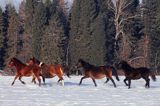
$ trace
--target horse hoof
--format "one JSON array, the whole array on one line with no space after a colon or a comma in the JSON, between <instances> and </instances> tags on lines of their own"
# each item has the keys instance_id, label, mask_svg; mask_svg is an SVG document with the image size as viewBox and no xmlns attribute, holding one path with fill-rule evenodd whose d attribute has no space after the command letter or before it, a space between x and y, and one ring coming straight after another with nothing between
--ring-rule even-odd
<instances>
[{"instance_id":1,"label":"horse hoof","mask_svg":"<svg viewBox=\"0 0 160 106\"><path fill-rule=\"evenodd\" d=\"M23 82L21 83L25 85L27 83Z\"/></svg>"}]
</instances>

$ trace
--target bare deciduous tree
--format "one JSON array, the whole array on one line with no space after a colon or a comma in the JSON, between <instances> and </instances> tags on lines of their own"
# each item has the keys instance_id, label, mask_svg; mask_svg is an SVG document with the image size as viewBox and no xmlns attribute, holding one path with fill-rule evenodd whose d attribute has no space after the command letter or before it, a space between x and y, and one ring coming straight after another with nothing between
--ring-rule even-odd
<instances>
[{"instance_id":1,"label":"bare deciduous tree","mask_svg":"<svg viewBox=\"0 0 160 106\"><path fill-rule=\"evenodd\" d=\"M129 6L131 6L133 2L132 0L106 0L107 2L107 4L110 10L113 12L114 16L114 22L116 33L115 32L115 37L114 50L116 57L120 59L120 57L118 53L117 52L117 47L118 45L119 47L118 42L121 37L122 44L122 48L123 48L122 52L125 53L127 52L125 51L130 49L128 48L130 43L128 36L125 34L124 29L125 28L124 25L127 21L136 17L139 17L136 15L131 14L128 10L127 10ZM125 55L126 57L126 54L122 54Z\"/></svg>"}]
</instances>

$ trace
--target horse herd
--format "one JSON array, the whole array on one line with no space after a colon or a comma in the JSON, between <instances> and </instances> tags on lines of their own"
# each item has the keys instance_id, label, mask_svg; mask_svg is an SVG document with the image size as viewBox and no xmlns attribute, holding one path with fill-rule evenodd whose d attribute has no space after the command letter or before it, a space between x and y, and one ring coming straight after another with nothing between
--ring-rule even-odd
<instances>
[{"instance_id":1,"label":"horse herd","mask_svg":"<svg viewBox=\"0 0 160 106\"><path fill-rule=\"evenodd\" d=\"M118 78L117 70L121 69L122 71L123 69L125 77L124 82L127 87L128 85L128 90L131 86L131 80L134 80L142 78L146 81L145 87L148 88L150 87L150 81L149 77L150 75L154 82L155 80L156 82L156 77L154 72L149 69L145 67L135 68L130 66L127 62L122 60L122 61L119 62L114 64L114 66L96 66L91 64L87 62L80 58L75 66L76 69L83 68L84 71L83 76L80 81L79 84L80 85L82 84L82 80L86 78L91 78L95 86L97 86L95 79L100 79L106 77L106 79L105 83L106 83L110 80L111 80L115 88L116 86L114 79L112 78L113 72L115 75L118 82L119 80L119 76ZM34 58L30 58L25 64L16 58L12 58L10 61L8 65L9 68L15 67L16 69L16 74L14 79L11 85L14 85L16 79L18 78L22 84L25 84L25 82L21 80L23 76L32 76L32 82L36 84L36 79L38 80L39 84L40 87L41 85L41 78L39 77L42 77L43 81L44 84L45 82L45 78L53 78L54 76L58 76L59 80L58 79L58 84L60 81L63 87L64 85L64 81L63 77L65 71L67 75L69 78L69 67L67 66L63 66L59 64L51 64L49 65L39 61L39 60L33 57Z\"/></svg>"}]
</instances>

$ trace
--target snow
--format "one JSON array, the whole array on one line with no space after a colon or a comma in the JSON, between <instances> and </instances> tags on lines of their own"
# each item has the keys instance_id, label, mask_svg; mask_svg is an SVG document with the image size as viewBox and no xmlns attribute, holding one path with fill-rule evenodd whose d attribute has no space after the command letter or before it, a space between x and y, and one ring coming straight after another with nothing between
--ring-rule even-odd
<instances>
[{"instance_id":1,"label":"snow","mask_svg":"<svg viewBox=\"0 0 160 106\"><path fill-rule=\"evenodd\" d=\"M79 81L82 76L71 76L71 78L64 77L64 82L65 86L59 86L61 85L57 83L58 78L57 77L50 79L46 79L46 85L42 85L41 87L32 83L31 82L31 77L27 78L28 77L23 77L23 79L26 83L26 85L21 84L20 81L16 80L15 85L11 86L12 80L13 82L14 77L8 76L0 76L0 106L160 106L160 99L159 101L160 95L160 77L157 77L157 82L155 82L151 81L151 88L148 89L144 87L145 81L144 83L143 79L132 81L131 89L129 89L124 85L123 81L124 77L120 77L121 81L115 81L117 85L117 88L114 88L110 80L107 84L104 84L105 80L105 78L100 80L96 80L98 87L95 87L91 79L84 79L81 86L78 85Z\"/></svg>"}]
</instances>

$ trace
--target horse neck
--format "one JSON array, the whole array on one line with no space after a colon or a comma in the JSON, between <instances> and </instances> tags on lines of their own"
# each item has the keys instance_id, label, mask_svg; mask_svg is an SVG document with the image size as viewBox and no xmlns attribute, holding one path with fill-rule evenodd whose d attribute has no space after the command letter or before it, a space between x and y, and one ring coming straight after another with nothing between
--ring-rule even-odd
<instances>
[{"instance_id":1,"label":"horse neck","mask_svg":"<svg viewBox=\"0 0 160 106\"><path fill-rule=\"evenodd\" d=\"M44 63L40 66L43 68L47 68L51 65L48 65Z\"/></svg>"},{"instance_id":2,"label":"horse neck","mask_svg":"<svg viewBox=\"0 0 160 106\"><path fill-rule=\"evenodd\" d=\"M15 66L17 71L21 70L22 68L26 66L26 65L19 61L16 61Z\"/></svg>"},{"instance_id":3,"label":"horse neck","mask_svg":"<svg viewBox=\"0 0 160 106\"><path fill-rule=\"evenodd\" d=\"M123 69L127 72L132 70L135 69L128 64L124 64L126 65L123 65Z\"/></svg>"},{"instance_id":4,"label":"horse neck","mask_svg":"<svg viewBox=\"0 0 160 106\"><path fill-rule=\"evenodd\" d=\"M92 65L86 62L85 62L82 64L84 69L86 69L86 70L91 68L95 66L93 65Z\"/></svg>"}]
</instances>

